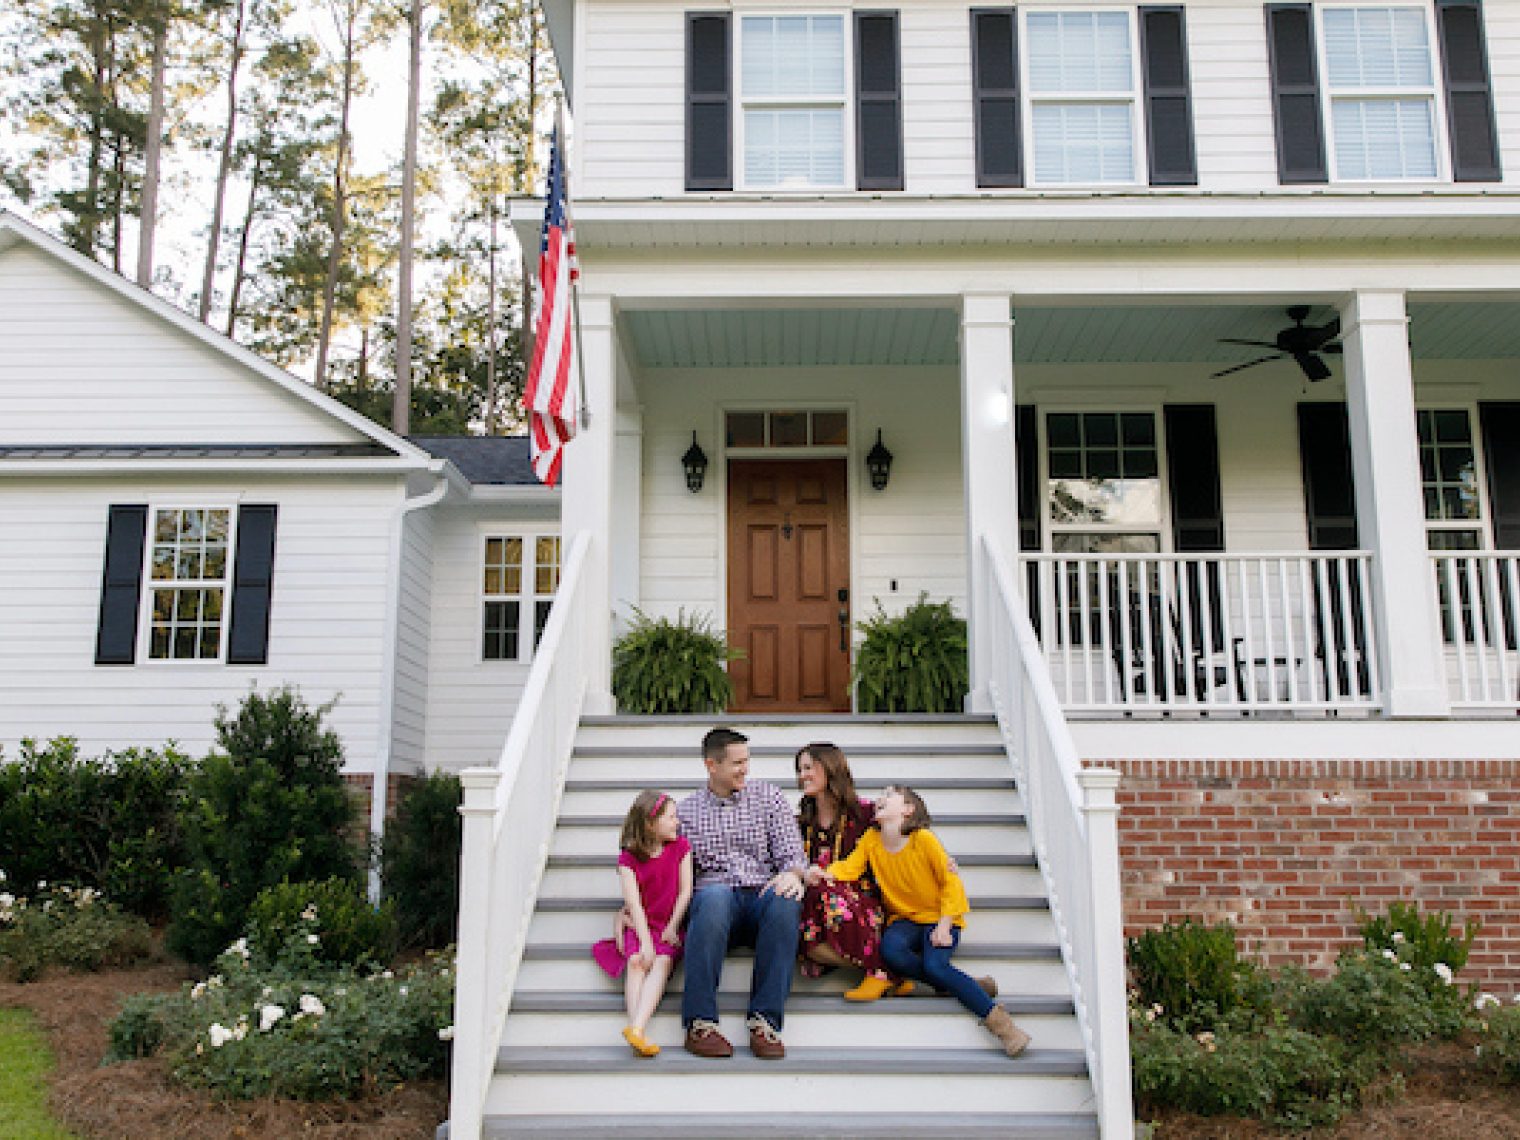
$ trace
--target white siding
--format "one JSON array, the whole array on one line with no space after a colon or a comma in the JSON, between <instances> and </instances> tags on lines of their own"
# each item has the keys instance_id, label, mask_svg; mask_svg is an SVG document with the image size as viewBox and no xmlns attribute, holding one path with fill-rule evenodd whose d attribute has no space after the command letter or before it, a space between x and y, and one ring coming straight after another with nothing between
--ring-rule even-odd
<instances>
[{"instance_id":1,"label":"white siding","mask_svg":"<svg viewBox=\"0 0 1520 1140\"><path fill-rule=\"evenodd\" d=\"M485 534L557 533L557 515L539 510L475 506L438 510L433 533L433 580L427 702L427 766L430 771L494 764L500 753L530 666L525 664L482 660L482 544ZM531 625L523 634L531 637Z\"/></svg>"},{"instance_id":2,"label":"white siding","mask_svg":"<svg viewBox=\"0 0 1520 1140\"><path fill-rule=\"evenodd\" d=\"M392 736L391 771L414 772L424 769L431 612L435 511L425 508L406 514L401 539L399 598L397 604L397 635L391 730Z\"/></svg>"},{"instance_id":3,"label":"white siding","mask_svg":"<svg viewBox=\"0 0 1520 1140\"><path fill-rule=\"evenodd\" d=\"M141 307L23 243L0 252L0 443L313 443L361 441L364 436Z\"/></svg>"},{"instance_id":4,"label":"white siding","mask_svg":"<svg viewBox=\"0 0 1520 1140\"><path fill-rule=\"evenodd\" d=\"M371 772L379 742L390 533L401 490L393 480L340 479L231 482L188 478L175 481L0 480L0 747L12 758L20 737L77 736L86 753L173 740L193 755L202 755L214 741L213 717L218 703L234 708L253 685L263 690L292 683L313 706L339 699L328 722L343 738L348 771ZM93 665L108 509L114 503L229 501L279 504L267 666L148 662L125 666Z\"/></svg>"},{"instance_id":5,"label":"white siding","mask_svg":"<svg viewBox=\"0 0 1520 1140\"><path fill-rule=\"evenodd\" d=\"M658 0L596 0L581 9L583 48L577 60L577 161L581 163L578 193L586 197L663 197L684 194L684 62L685 6ZM1186 10L1199 191L1263 191L1278 187L1264 10L1259 0L1189 0ZM923 194L976 193L970 71L970 5L946 0L921 0L900 6L906 191ZM1506 182L1520 178L1520 5L1487 4L1484 10ZM1104 0L1063 0L1062 8L1113 7ZM788 3L763 9L831 10L829 5ZM724 5L693 5L691 10L723 10Z\"/></svg>"}]
</instances>

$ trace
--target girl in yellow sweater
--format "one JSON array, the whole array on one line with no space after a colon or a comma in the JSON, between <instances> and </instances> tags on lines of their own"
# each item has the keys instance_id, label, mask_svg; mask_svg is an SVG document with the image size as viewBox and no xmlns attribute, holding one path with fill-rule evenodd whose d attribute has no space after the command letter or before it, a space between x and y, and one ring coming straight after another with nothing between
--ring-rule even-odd
<instances>
[{"instance_id":1,"label":"girl in yellow sweater","mask_svg":"<svg viewBox=\"0 0 1520 1140\"><path fill-rule=\"evenodd\" d=\"M1017 1056L1029 1044L1029 1035L1015 1025L1008 1011L992 1001L997 988L988 980L978 982L950 962L970 908L960 877L950 870L946 850L930 829L931 819L924 801L910 787L890 786L875 804L875 828L866 832L849 856L824 868L814 867L807 872L810 884L825 878L855 882L869 867L881 891L889 916L880 951L888 970L901 977L923 980L940 990L950 992L998 1038L1009 1056Z\"/></svg>"}]
</instances>

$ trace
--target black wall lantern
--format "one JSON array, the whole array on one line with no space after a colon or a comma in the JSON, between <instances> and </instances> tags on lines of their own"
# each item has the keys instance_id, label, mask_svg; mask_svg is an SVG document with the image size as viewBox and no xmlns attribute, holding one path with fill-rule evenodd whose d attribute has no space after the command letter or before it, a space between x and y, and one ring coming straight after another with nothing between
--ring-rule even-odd
<instances>
[{"instance_id":1,"label":"black wall lantern","mask_svg":"<svg viewBox=\"0 0 1520 1140\"><path fill-rule=\"evenodd\" d=\"M684 470L688 489L694 493L700 492L703 486L708 462L707 456L697 443L696 433L694 430L692 443L683 455L681 460Z\"/></svg>"},{"instance_id":2,"label":"black wall lantern","mask_svg":"<svg viewBox=\"0 0 1520 1140\"><path fill-rule=\"evenodd\" d=\"M883 445L880 428L877 440L866 456L866 460L872 488L878 491L884 490L888 484L893 457L892 453Z\"/></svg>"}]
</instances>

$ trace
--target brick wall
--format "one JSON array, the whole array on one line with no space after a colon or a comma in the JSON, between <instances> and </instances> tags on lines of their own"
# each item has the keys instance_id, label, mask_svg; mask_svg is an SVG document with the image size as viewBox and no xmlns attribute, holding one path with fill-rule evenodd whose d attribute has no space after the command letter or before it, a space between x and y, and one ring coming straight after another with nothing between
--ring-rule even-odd
<instances>
[{"instance_id":1,"label":"brick wall","mask_svg":"<svg viewBox=\"0 0 1520 1140\"><path fill-rule=\"evenodd\" d=\"M342 778L357 805L357 817L361 822L362 829L367 833L372 803L371 793L374 785L373 775L346 773ZM386 820L394 819L399 801L420 778L414 775L391 772L387 776Z\"/></svg>"},{"instance_id":2,"label":"brick wall","mask_svg":"<svg viewBox=\"0 0 1520 1140\"><path fill-rule=\"evenodd\" d=\"M1507 998L1520 990L1520 760L1457 761L1441 760L1124 760L1102 762L1122 772L1119 824L1127 935L1188 917L1236 925L1241 946L1270 965L1299 962L1317 971L1330 970L1339 951L1357 943L1356 907L1381 914L1393 900L1483 923L1462 979Z\"/></svg>"}]
</instances>

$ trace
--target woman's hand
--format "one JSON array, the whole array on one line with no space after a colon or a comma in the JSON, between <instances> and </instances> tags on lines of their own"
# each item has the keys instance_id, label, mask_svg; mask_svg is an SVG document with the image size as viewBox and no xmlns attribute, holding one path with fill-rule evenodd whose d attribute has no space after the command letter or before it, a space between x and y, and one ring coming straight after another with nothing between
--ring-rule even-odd
<instances>
[{"instance_id":1,"label":"woman's hand","mask_svg":"<svg viewBox=\"0 0 1520 1140\"><path fill-rule=\"evenodd\" d=\"M660 940L667 945L678 947L681 945L681 934L678 924L672 923L665 928L660 937Z\"/></svg>"},{"instance_id":2,"label":"woman's hand","mask_svg":"<svg viewBox=\"0 0 1520 1140\"><path fill-rule=\"evenodd\" d=\"M615 914L613 938L615 944L621 951L625 931L632 929L631 914L625 905Z\"/></svg>"},{"instance_id":3,"label":"woman's hand","mask_svg":"<svg viewBox=\"0 0 1520 1140\"><path fill-rule=\"evenodd\" d=\"M652 942L648 940L641 940L640 947L636 960L646 971L652 969L655 959L655 954Z\"/></svg>"},{"instance_id":4,"label":"woman's hand","mask_svg":"<svg viewBox=\"0 0 1520 1140\"><path fill-rule=\"evenodd\" d=\"M810 888L818 885L826 879L826 872L818 865L809 866L805 874L805 879L806 883Z\"/></svg>"},{"instance_id":5,"label":"woman's hand","mask_svg":"<svg viewBox=\"0 0 1520 1140\"><path fill-rule=\"evenodd\" d=\"M941 918L930 933L930 941L932 945L941 948L947 948L953 946L953 940L951 932L953 923L951 917L946 916Z\"/></svg>"}]
</instances>

